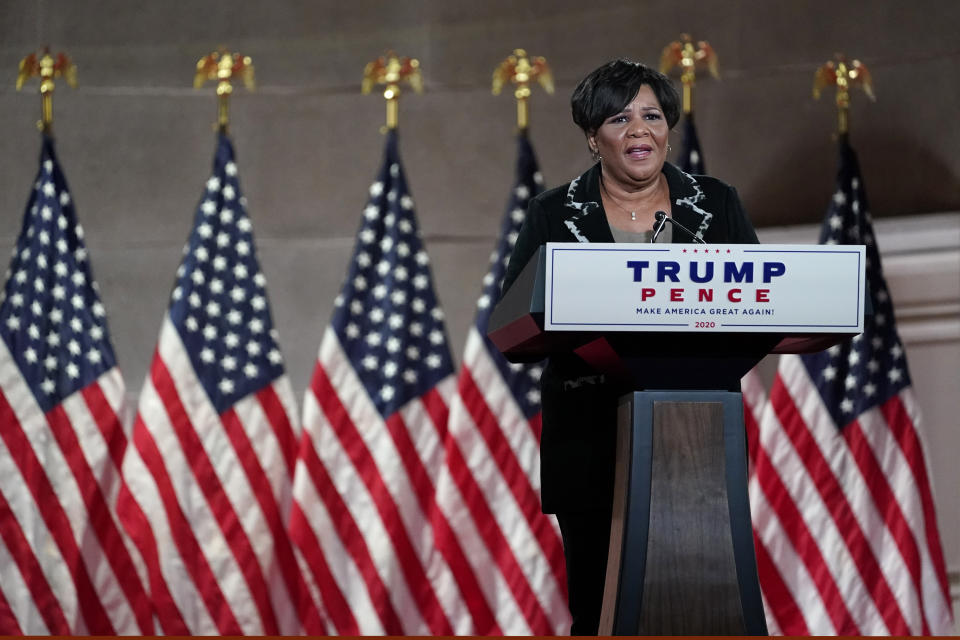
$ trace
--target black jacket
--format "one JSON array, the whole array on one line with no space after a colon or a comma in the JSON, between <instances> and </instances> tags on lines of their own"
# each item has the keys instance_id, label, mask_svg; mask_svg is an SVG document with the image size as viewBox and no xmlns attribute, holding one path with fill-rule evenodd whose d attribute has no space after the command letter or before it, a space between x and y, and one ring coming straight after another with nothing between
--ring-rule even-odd
<instances>
[{"instance_id":1,"label":"black jacket","mask_svg":"<svg viewBox=\"0 0 960 640\"><path fill-rule=\"evenodd\" d=\"M630 390L615 387L573 354L551 356L541 378L542 421L541 456L542 509L547 513L594 508L608 508L612 497L615 454L616 398ZM601 200L599 187L600 165L596 164L570 183L543 193L530 201L525 221L513 250L503 283L503 292L508 289L528 261L544 242L614 242ZM708 243L758 243L757 237L741 205L735 189L719 180L706 176L692 176L667 163L662 170L668 182L672 218ZM674 229L673 241L677 243L693 242L683 233Z\"/></svg>"}]
</instances>

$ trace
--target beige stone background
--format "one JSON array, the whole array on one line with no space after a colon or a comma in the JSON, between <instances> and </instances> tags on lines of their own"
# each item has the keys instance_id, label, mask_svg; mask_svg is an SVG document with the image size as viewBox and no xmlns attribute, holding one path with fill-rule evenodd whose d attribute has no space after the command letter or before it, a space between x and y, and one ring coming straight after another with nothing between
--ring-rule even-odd
<instances>
[{"instance_id":1,"label":"beige stone background","mask_svg":"<svg viewBox=\"0 0 960 640\"><path fill-rule=\"evenodd\" d=\"M389 48L422 61L425 95L405 95L401 105L401 150L444 310L455 358L459 356L513 175L515 110L512 98L490 94L491 70L517 46L548 58L556 76L557 95L534 94L531 136L549 186L565 182L589 165L583 138L569 117L569 95L577 80L603 62L621 55L656 65L662 47L685 31L710 41L720 56L722 81L701 80L696 97L699 130L709 173L736 185L762 240L813 242L833 186L837 158L831 136L836 115L830 99L811 100L812 72L838 50L863 60L872 71L878 102L855 95L852 128L881 244L921 405L954 596L960 594L960 471L954 460L960 448L960 116L960 2L949 0L879 1L771 0L528 2L268 0L231 1L0 0L0 251L13 246L36 167L39 97L13 91L17 62L42 43L69 53L79 65L79 90L60 84L55 95L56 144L85 230L121 367L134 397L150 359L182 246L213 157L215 102L211 89L190 88L196 59L223 44L254 57L259 87L255 93L237 92L231 111L240 172L289 372L299 395L306 383L347 262L369 185L382 157L383 100L358 92L363 65Z\"/></svg>"}]
</instances>

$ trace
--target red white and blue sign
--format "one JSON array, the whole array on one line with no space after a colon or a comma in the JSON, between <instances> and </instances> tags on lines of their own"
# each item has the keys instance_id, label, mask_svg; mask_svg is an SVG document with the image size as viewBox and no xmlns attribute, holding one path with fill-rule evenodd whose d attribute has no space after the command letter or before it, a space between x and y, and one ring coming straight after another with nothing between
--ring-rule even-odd
<instances>
[{"instance_id":1,"label":"red white and blue sign","mask_svg":"<svg viewBox=\"0 0 960 640\"><path fill-rule=\"evenodd\" d=\"M710 331L735 332L846 333L854 335L862 332L865 301L865 248L861 245L670 245L615 243L547 243L545 303L545 329L567 331Z\"/></svg>"}]
</instances>

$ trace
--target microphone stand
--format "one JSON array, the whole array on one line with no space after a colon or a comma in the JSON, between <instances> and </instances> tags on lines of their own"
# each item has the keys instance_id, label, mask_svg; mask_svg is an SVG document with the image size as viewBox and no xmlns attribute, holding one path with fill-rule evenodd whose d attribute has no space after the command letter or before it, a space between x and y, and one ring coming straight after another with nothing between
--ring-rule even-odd
<instances>
[{"instance_id":1,"label":"microphone stand","mask_svg":"<svg viewBox=\"0 0 960 640\"><path fill-rule=\"evenodd\" d=\"M657 211L655 214L656 223L651 238L651 243L655 243L658 237L668 221L675 227L682 231L693 240L694 243L705 244L704 240L698 236L681 224L677 222L662 211Z\"/></svg>"}]
</instances>

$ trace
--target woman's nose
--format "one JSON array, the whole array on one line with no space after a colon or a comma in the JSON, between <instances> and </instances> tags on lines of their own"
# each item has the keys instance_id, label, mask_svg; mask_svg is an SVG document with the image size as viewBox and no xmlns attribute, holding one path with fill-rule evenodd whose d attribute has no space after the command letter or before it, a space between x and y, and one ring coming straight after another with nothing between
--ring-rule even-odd
<instances>
[{"instance_id":1,"label":"woman's nose","mask_svg":"<svg viewBox=\"0 0 960 640\"><path fill-rule=\"evenodd\" d=\"M645 135L649 134L648 126L642 121L636 121L632 123L628 133L632 137L641 137Z\"/></svg>"}]
</instances>

